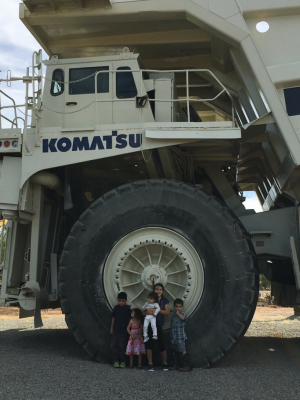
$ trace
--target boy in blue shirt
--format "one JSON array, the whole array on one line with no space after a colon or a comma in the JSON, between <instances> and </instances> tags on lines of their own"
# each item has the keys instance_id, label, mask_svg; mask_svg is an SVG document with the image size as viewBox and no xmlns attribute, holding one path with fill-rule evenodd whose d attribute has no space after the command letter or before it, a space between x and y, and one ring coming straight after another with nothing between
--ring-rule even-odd
<instances>
[{"instance_id":1,"label":"boy in blue shirt","mask_svg":"<svg viewBox=\"0 0 300 400\"><path fill-rule=\"evenodd\" d=\"M126 355L125 355L128 338L127 328L131 315L130 306L126 305L127 299L127 294L124 292L120 292L118 295L118 305L115 306L112 315L112 319L110 332L112 335L111 343L111 347L113 359L113 364L114 368L126 368Z\"/></svg>"},{"instance_id":2,"label":"boy in blue shirt","mask_svg":"<svg viewBox=\"0 0 300 400\"><path fill-rule=\"evenodd\" d=\"M187 337L186 336L185 331L186 315L183 311L183 301L180 299L174 299L174 306L175 312L172 317L171 324L171 348L175 351L174 354L175 363L173 367L170 367L170 370L180 370L186 372L191 370L190 365L190 360L189 356L186 352L185 341ZM180 353L182 354L184 366L180 368Z\"/></svg>"}]
</instances>

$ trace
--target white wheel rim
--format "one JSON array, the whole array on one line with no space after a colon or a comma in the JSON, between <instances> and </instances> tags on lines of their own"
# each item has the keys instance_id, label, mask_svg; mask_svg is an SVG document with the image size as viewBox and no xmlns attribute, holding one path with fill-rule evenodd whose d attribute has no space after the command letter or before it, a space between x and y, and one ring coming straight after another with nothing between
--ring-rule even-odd
<instances>
[{"instance_id":1,"label":"white wheel rim","mask_svg":"<svg viewBox=\"0 0 300 400\"><path fill-rule=\"evenodd\" d=\"M122 291L127 292L128 302L132 308L141 308L147 299L147 295L152 291L153 284L161 283L165 286L164 296L170 300L170 309L173 310L173 302L175 298L181 298L184 302L184 310L187 316L192 313L200 301L204 285L204 271L202 262L197 252L187 239L175 232L168 229L157 227L149 227L134 231L124 237L114 246L107 259L104 270L104 288L109 303L112 307L116 306L118 293ZM172 312L165 319L164 329L170 327Z\"/></svg>"}]
</instances>

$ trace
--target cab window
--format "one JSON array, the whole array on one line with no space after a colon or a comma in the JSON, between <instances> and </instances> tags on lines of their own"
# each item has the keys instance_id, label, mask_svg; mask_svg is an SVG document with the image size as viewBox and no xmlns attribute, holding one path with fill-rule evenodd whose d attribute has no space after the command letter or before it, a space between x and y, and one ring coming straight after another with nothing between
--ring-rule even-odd
<instances>
[{"instance_id":1,"label":"cab window","mask_svg":"<svg viewBox=\"0 0 300 400\"><path fill-rule=\"evenodd\" d=\"M133 75L130 68L128 67L120 67L116 69L118 70L116 71L131 71L129 72L117 72L116 75L116 92L117 98L121 99L132 98L136 96L137 96L137 91L133 76Z\"/></svg>"},{"instance_id":2,"label":"cab window","mask_svg":"<svg viewBox=\"0 0 300 400\"><path fill-rule=\"evenodd\" d=\"M286 109L289 116L293 116L300 115L300 87L294 87L296 88L292 88L284 89L284 93L286 105Z\"/></svg>"},{"instance_id":3,"label":"cab window","mask_svg":"<svg viewBox=\"0 0 300 400\"><path fill-rule=\"evenodd\" d=\"M61 69L55 69L53 72L52 77L52 81L51 85L50 92L52 96L57 96L63 93L64 91L64 71Z\"/></svg>"},{"instance_id":4,"label":"cab window","mask_svg":"<svg viewBox=\"0 0 300 400\"><path fill-rule=\"evenodd\" d=\"M74 68L69 70L69 81L74 83L69 83L69 94L71 95L90 94L95 93L95 73L99 71L104 71L109 70L109 67L90 67L86 68ZM97 93L109 93L109 73L101 73L97 75ZM75 83L74 81L79 81Z\"/></svg>"}]
</instances>

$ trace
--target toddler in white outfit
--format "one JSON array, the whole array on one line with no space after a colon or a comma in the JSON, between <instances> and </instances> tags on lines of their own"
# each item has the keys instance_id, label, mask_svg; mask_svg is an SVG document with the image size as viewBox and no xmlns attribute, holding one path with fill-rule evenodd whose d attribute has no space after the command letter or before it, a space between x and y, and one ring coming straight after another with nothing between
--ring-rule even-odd
<instances>
[{"instance_id":1,"label":"toddler in white outfit","mask_svg":"<svg viewBox=\"0 0 300 400\"><path fill-rule=\"evenodd\" d=\"M158 297L156 293L153 292L148 295L148 299L146 303L144 305L142 309L143 312L147 309L151 308L155 308L156 309L153 315L151 314L145 316L143 330L144 342L146 342L149 340L148 333L148 328L150 323L153 333L153 339L156 340L158 339L157 336L156 317L160 310L160 308L158 302Z\"/></svg>"}]
</instances>

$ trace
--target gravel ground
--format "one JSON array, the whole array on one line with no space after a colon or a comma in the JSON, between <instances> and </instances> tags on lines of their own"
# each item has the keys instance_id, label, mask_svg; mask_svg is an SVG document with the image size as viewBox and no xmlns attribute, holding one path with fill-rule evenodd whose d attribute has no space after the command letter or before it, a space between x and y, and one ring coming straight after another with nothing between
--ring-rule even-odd
<instances>
[{"instance_id":1,"label":"gravel ground","mask_svg":"<svg viewBox=\"0 0 300 400\"><path fill-rule=\"evenodd\" d=\"M63 317L49 317L44 320L44 328L32 330L32 320L5 319L0 321L0 399L8 398L45 399L140 399L211 399L215 400L224 399L252 400L289 399L300 399L300 318L293 317L291 312L283 313L265 310L256 315L245 337L235 349L214 368L205 370L195 369L187 374L174 371L163 372L158 369L152 373L145 370L114 370L111 366L97 363L90 359L67 329Z\"/></svg>"}]
</instances>

